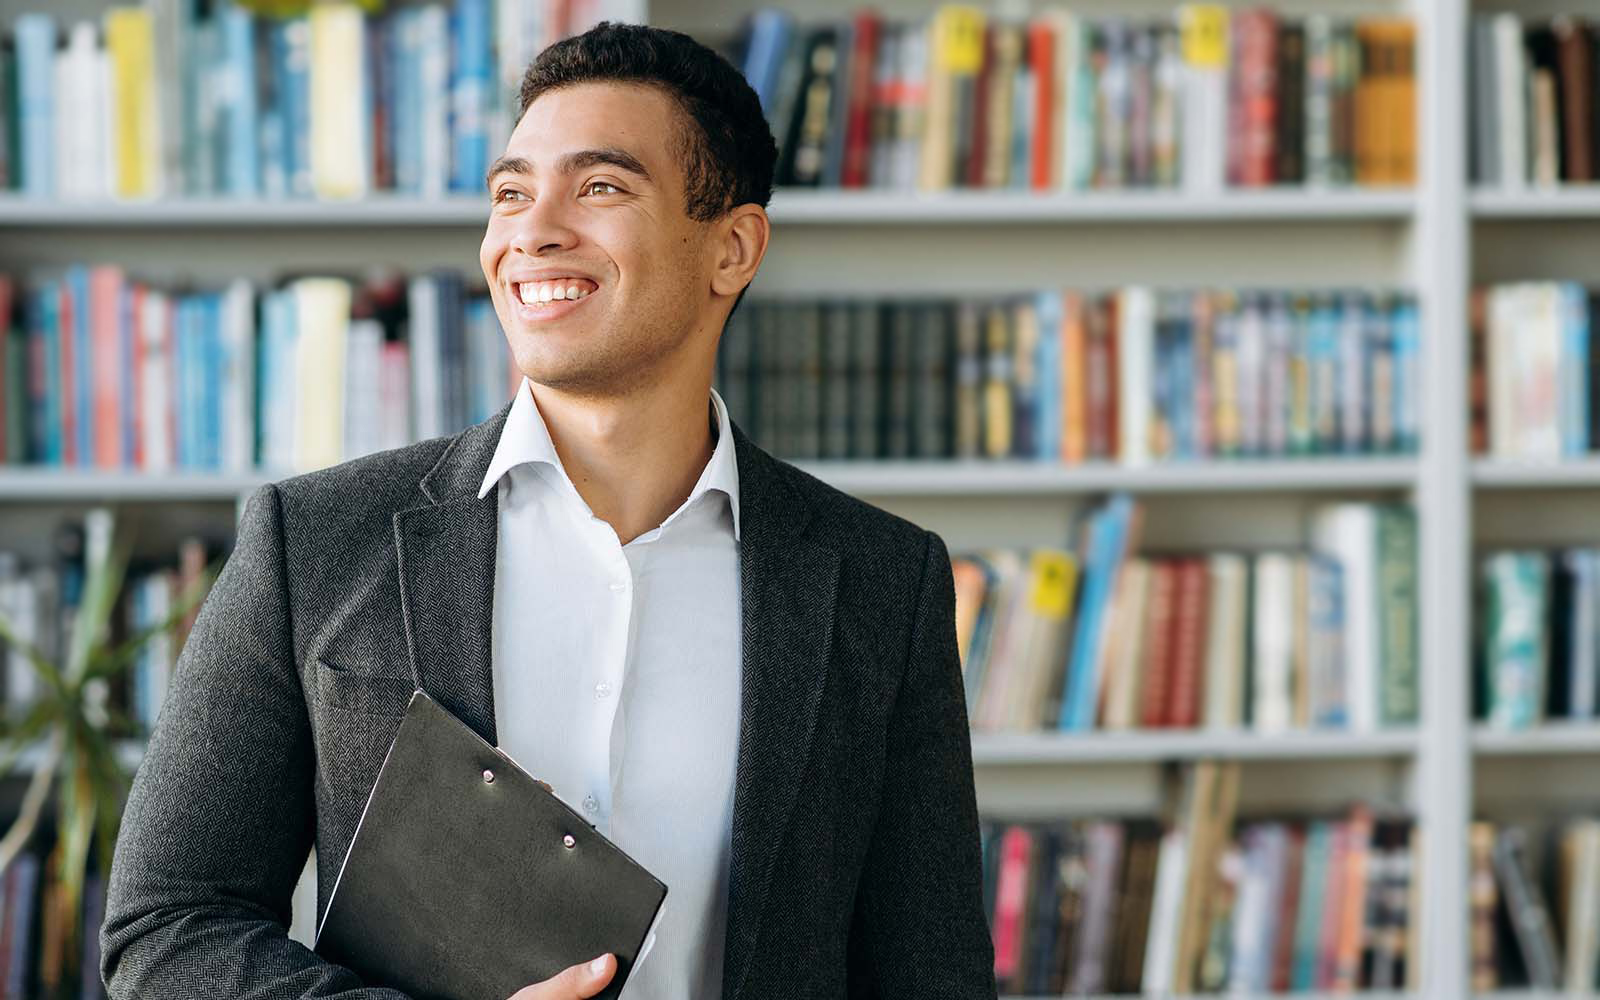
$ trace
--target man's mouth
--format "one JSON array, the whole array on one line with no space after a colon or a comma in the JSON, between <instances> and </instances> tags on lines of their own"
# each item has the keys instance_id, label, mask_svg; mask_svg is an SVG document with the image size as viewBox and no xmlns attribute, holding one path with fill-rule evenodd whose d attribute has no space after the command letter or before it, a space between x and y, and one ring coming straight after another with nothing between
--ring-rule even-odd
<instances>
[{"instance_id":1,"label":"man's mouth","mask_svg":"<svg viewBox=\"0 0 1600 1000\"><path fill-rule=\"evenodd\" d=\"M533 281L511 282L513 296L524 305L532 307L544 306L554 302L562 302L582 300L599 288L595 282L587 278L573 276Z\"/></svg>"}]
</instances>

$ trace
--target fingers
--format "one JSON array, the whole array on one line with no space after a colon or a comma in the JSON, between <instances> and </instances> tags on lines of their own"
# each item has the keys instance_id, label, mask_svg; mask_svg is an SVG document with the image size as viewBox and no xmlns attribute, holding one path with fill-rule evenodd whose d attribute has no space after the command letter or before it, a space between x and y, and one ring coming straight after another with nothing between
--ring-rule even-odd
<instances>
[{"instance_id":1,"label":"fingers","mask_svg":"<svg viewBox=\"0 0 1600 1000\"><path fill-rule=\"evenodd\" d=\"M552 786L547 782L538 779L534 779L548 792L554 795Z\"/></svg>"},{"instance_id":2,"label":"fingers","mask_svg":"<svg viewBox=\"0 0 1600 1000\"><path fill-rule=\"evenodd\" d=\"M580 998L590 998L602 991L614 976L616 968L616 960L609 952L590 962L570 967L561 974L562 977L572 976L573 996Z\"/></svg>"}]
</instances>

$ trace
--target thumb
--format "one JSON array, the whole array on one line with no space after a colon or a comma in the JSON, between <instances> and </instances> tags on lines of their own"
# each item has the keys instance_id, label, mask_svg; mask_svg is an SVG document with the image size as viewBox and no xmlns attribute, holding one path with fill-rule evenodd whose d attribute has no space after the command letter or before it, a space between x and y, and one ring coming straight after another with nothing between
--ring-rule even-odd
<instances>
[{"instance_id":1,"label":"thumb","mask_svg":"<svg viewBox=\"0 0 1600 1000\"><path fill-rule=\"evenodd\" d=\"M609 983L616 971L616 960L610 953L606 953L591 961L570 967L561 974L561 978L568 981L573 990L573 995L579 998L590 998L602 991Z\"/></svg>"}]
</instances>

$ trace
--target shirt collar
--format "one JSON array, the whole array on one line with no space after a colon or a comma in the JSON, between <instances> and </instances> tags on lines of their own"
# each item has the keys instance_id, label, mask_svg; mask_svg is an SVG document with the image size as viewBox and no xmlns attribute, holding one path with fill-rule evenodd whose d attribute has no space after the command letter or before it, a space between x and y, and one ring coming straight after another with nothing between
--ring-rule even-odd
<instances>
[{"instance_id":1,"label":"shirt collar","mask_svg":"<svg viewBox=\"0 0 1600 1000\"><path fill-rule=\"evenodd\" d=\"M533 397L528 379L524 377L517 391L478 494L481 500L512 469L522 464L545 463L555 470L567 484L571 484ZM708 490L720 490L728 497L735 540L739 539L740 523L738 477L731 423L724 401L713 387L711 399L716 416L717 436L713 452L685 503L662 524L668 524Z\"/></svg>"}]
</instances>

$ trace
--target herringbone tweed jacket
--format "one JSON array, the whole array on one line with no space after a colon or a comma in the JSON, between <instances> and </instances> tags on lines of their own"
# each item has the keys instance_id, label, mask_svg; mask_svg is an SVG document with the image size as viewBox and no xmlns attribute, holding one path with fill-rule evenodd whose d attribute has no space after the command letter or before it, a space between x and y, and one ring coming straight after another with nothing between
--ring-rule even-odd
<instances>
[{"instance_id":1,"label":"herringbone tweed jacket","mask_svg":"<svg viewBox=\"0 0 1600 1000\"><path fill-rule=\"evenodd\" d=\"M490 642L498 494L476 495L510 407L460 433L262 486L248 499L234 550L195 622L130 794L116 847L100 941L102 974L111 998L402 998L401 992L365 982L287 937L292 891L315 840L319 923L369 790L416 685L495 744ZM953 584L948 553L940 537L830 487L759 449L733 426L741 498L742 712L736 772L723 994L725 1000L849 999L982 1000L995 997L992 945L983 909L979 834L968 727L953 621Z\"/></svg>"}]
</instances>

